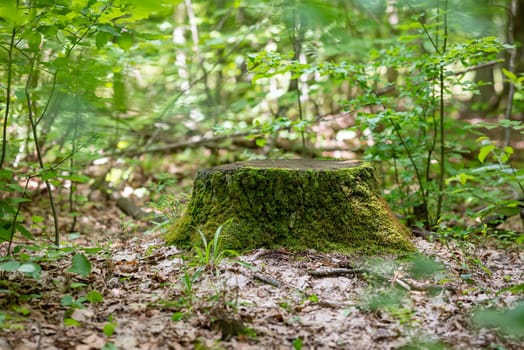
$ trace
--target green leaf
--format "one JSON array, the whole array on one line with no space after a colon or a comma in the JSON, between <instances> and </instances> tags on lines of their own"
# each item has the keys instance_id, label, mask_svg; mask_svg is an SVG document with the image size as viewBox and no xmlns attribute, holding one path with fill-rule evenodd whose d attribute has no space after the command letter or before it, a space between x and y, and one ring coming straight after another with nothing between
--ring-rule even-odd
<instances>
[{"instance_id":1,"label":"green leaf","mask_svg":"<svg viewBox=\"0 0 524 350\"><path fill-rule=\"evenodd\" d=\"M171 316L171 320L174 321L178 321L182 320L185 316L186 315L182 312L176 312Z\"/></svg>"},{"instance_id":2,"label":"green leaf","mask_svg":"<svg viewBox=\"0 0 524 350\"><path fill-rule=\"evenodd\" d=\"M311 295L306 299L308 300L315 303L319 302L319 297L315 294Z\"/></svg>"},{"instance_id":3,"label":"green leaf","mask_svg":"<svg viewBox=\"0 0 524 350\"><path fill-rule=\"evenodd\" d=\"M80 274L80 275L85 276L89 275L91 271L91 264L84 254L77 254L73 257L72 262L72 266L67 270L68 272Z\"/></svg>"},{"instance_id":4,"label":"green leaf","mask_svg":"<svg viewBox=\"0 0 524 350\"><path fill-rule=\"evenodd\" d=\"M80 183L88 183L90 179L90 177L84 175L78 174L72 174L70 175L62 176L63 179L69 180L73 182Z\"/></svg>"},{"instance_id":5,"label":"green leaf","mask_svg":"<svg viewBox=\"0 0 524 350\"><path fill-rule=\"evenodd\" d=\"M105 344L101 349L102 350L118 350L118 348L113 343L109 342Z\"/></svg>"},{"instance_id":6,"label":"green leaf","mask_svg":"<svg viewBox=\"0 0 524 350\"><path fill-rule=\"evenodd\" d=\"M0 271L12 272L17 271L21 264L17 261L8 261L0 263Z\"/></svg>"},{"instance_id":7,"label":"green leaf","mask_svg":"<svg viewBox=\"0 0 524 350\"><path fill-rule=\"evenodd\" d=\"M516 75L512 72L504 68L502 68L502 73L512 82L516 82L518 79Z\"/></svg>"},{"instance_id":8,"label":"green leaf","mask_svg":"<svg viewBox=\"0 0 524 350\"><path fill-rule=\"evenodd\" d=\"M26 37L30 50L34 52L39 52L40 50L40 46L42 41L42 37L40 33L38 32L32 32Z\"/></svg>"},{"instance_id":9,"label":"green leaf","mask_svg":"<svg viewBox=\"0 0 524 350\"><path fill-rule=\"evenodd\" d=\"M57 178L57 174L56 171L52 170L46 170L42 172L40 176L41 176L42 180L48 180L55 179Z\"/></svg>"},{"instance_id":10,"label":"green leaf","mask_svg":"<svg viewBox=\"0 0 524 350\"><path fill-rule=\"evenodd\" d=\"M473 176L468 174L462 173L458 174L457 175L447 179L446 181L446 185L450 185L448 184L454 181L457 181L464 185L466 184L468 180L476 180L476 177Z\"/></svg>"},{"instance_id":11,"label":"green leaf","mask_svg":"<svg viewBox=\"0 0 524 350\"><path fill-rule=\"evenodd\" d=\"M16 271L21 272L27 275L32 278L36 279L40 277L41 270L40 266L34 263L23 263Z\"/></svg>"},{"instance_id":12,"label":"green leaf","mask_svg":"<svg viewBox=\"0 0 524 350\"><path fill-rule=\"evenodd\" d=\"M30 263L25 263L21 265L20 266L17 270L20 272L25 273L31 273L35 271L36 269L34 264Z\"/></svg>"},{"instance_id":13,"label":"green leaf","mask_svg":"<svg viewBox=\"0 0 524 350\"><path fill-rule=\"evenodd\" d=\"M72 295L68 294L64 295L63 295L61 299L61 305L65 307L70 307L73 303L73 299Z\"/></svg>"},{"instance_id":14,"label":"green leaf","mask_svg":"<svg viewBox=\"0 0 524 350\"><path fill-rule=\"evenodd\" d=\"M517 337L524 337L524 303L520 303L515 307L511 309L497 310L487 309L489 310L480 310L475 314L473 319L478 326L488 328L497 328L503 333Z\"/></svg>"},{"instance_id":15,"label":"green leaf","mask_svg":"<svg viewBox=\"0 0 524 350\"><path fill-rule=\"evenodd\" d=\"M72 318L68 318L64 319L64 325L67 326L71 326L76 327L81 325L82 324L78 321Z\"/></svg>"},{"instance_id":16,"label":"green leaf","mask_svg":"<svg viewBox=\"0 0 524 350\"><path fill-rule=\"evenodd\" d=\"M19 14L17 10L17 1L15 0L2 0L0 3L0 18L4 19L6 22L12 25L15 25L19 16Z\"/></svg>"},{"instance_id":17,"label":"green leaf","mask_svg":"<svg viewBox=\"0 0 524 350\"><path fill-rule=\"evenodd\" d=\"M147 18L153 12L159 11L163 9L163 4L166 1L154 1L132 0L127 0L128 3L133 6L131 13L132 16L126 20L130 21L136 21L140 19Z\"/></svg>"},{"instance_id":18,"label":"green leaf","mask_svg":"<svg viewBox=\"0 0 524 350\"><path fill-rule=\"evenodd\" d=\"M14 311L24 316L28 316L31 312L30 311L27 307L19 306L15 306L14 309Z\"/></svg>"},{"instance_id":19,"label":"green leaf","mask_svg":"<svg viewBox=\"0 0 524 350\"><path fill-rule=\"evenodd\" d=\"M13 226L11 223L11 218L4 214L5 220L0 219L0 242L3 241L9 241L13 238L11 236L13 229L12 231ZM0 211L0 215L2 214Z\"/></svg>"},{"instance_id":20,"label":"green leaf","mask_svg":"<svg viewBox=\"0 0 524 350\"><path fill-rule=\"evenodd\" d=\"M431 277L440 272L444 271L443 265L439 263L432 259L420 254L417 254L412 256L408 259L411 263L408 269L411 277L415 279L422 279Z\"/></svg>"},{"instance_id":21,"label":"green leaf","mask_svg":"<svg viewBox=\"0 0 524 350\"><path fill-rule=\"evenodd\" d=\"M32 240L34 240L34 238L30 231L28 231L22 224L17 223L15 226L18 232L19 232L26 238Z\"/></svg>"},{"instance_id":22,"label":"green leaf","mask_svg":"<svg viewBox=\"0 0 524 350\"><path fill-rule=\"evenodd\" d=\"M493 149L495 149L495 146L491 144L489 144L482 147L479 152L478 158L481 163L483 163L484 162L486 158Z\"/></svg>"},{"instance_id":23,"label":"green leaf","mask_svg":"<svg viewBox=\"0 0 524 350\"><path fill-rule=\"evenodd\" d=\"M301 350L303 347L303 342L301 338L297 338L292 341L292 343L293 349L297 350Z\"/></svg>"},{"instance_id":24,"label":"green leaf","mask_svg":"<svg viewBox=\"0 0 524 350\"><path fill-rule=\"evenodd\" d=\"M261 138L257 138L255 141L256 145L259 147L264 147L267 141L265 140L267 139Z\"/></svg>"},{"instance_id":25,"label":"green leaf","mask_svg":"<svg viewBox=\"0 0 524 350\"><path fill-rule=\"evenodd\" d=\"M44 221L44 218L42 216L34 215L31 218L32 222L35 223L40 223Z\"/></svg>"},{"instance_id":26,"label":"green leaf","mask_svg":"<svg viewBox=\"0 0 524 350\"><path fill-rule=\"evenodd\" d=\"M81 237L82 235L79 233L77 232L73 232L67 235L68 239L72 241L77 239ZM75 214L74 216L76 216Z\"/></svg>"},{"instance_id":27,"label":"green leaf","mask_svg":"<svg viewBox=\"0 0 524 350\"><path fill-rule=\"evenodd\" d=\"M86 286L88 284L76 282L74 282L70 284L70 288L73 289L81 288Z\"/></svg>"},{"instance_id":28,"label":"green leaf","mask_svg":"<svg viewBox=\"0 0 524 350\"><path fill-rule=\"evenodd\" d=\"M11 240L11 231L10 229L6 229L2 227L0 227L0 241L6 241L6 242Z\"/></svg>"},{"instance_id":29,"label":"green leaf","mask_svg":"<svg viewBox=\"0 0 524 350\"><path fill-rule=\"evenodd\" d=\"M106 323L103 328L103 332L106 337L110 337L114 334L115 330L115 324L112 322L108 322L110 323Z\"/></svg>"},{"instance_id":30,"label":"green leaf","mask_svg":"<svg viewBox=\"0 0 524 350\"><path fill-rule=\"evenodd\" d=\"M10 198L10 203L13 205L21 203L26 203L31 202L31 199L18 197L12 197L14 198ZM9 192L16 191L24 191L22 190L24 189L17 185L7 185L9 186L5 186L9 189Z\"/></svg>"},{"instance_id":31,"label":"green leaf","mask_svg":"<svg viewBox=\"0 0 524 350\"><path fill-rule=\"evenodd\" d=\"M113 35L107 32L101 31L99 31L96 36L95 40L95 44L98 49L100 49L103 47L112 39Z\"/></svg>"},{"instance_id":32,"label":"green leaf","mask_svg":"<svg viewBox=\"0 0 524 350\"><path fill-rule=\"evenodd\" d=\"M71 307L76 308L83 309L84 307L83 303L87 301L88 300L84 297L80 297L73 301Z\"/></svg>"},{"instance_id":33,"label":"green leaf","mask_svg":"<svg viewBox=\"0 0 524 350\"><path fill-rule=\"evenodd\" d=\"M102 295L102 294L95 290L91 290L93 291L89 291L87 295L87 299L90 303L94 304L102 302L104 299Z\"/></svg>"},{"instance_id":34,"label":"green leaf","mask_svg":"<svg viewBox=\"0 0 524 350\"><path fill-rule=\"evenodd\" d=\"M92 247L90 248L82 248L82 250L85 254L89 255L93 255L98 253L99 252L103 250L103 248L97 247Z\"/></svg>"},{"instance_id":35,"label":"green leaf","mask_svg":"<svg viewBox=\"0 0 524 350\"><path fill-rule=\"evenodd\" d=\"M522 284L515 285L504 289L497 293L498 294L502 293L507 291L513 294L520 294L524 295L524 283L520 283Z\"/></svg>"},{"instance_id":36,"label":"green leaf","mask_svg":"<svg viewBox=\"0 0 524 350\"><path fill-rule=\"evenodd\" d=\"M71 63L64 57L58 57L53 60L55 61L51 61L51 65L56 69L58 70L66 66Z\"/></svg>"},{"instance_id":37,"label":"green leaf","mask_svg":"<svg viewBox=\"0 0 524 350\"><path fill-rule=\"evenodd\" d=\"M87 6L88 2L87 0L72 0L71 5L72 9L77 12L81 11L83 9Z\"/></svg>"},{"instance_id":38,"label":"green leaf","mask_svg":"<svg viewBox=\"0 0 524 350\"><path fill-rule=\"evenodd\" d=\"M132 47L133 43L133 36L132 34L128 32L124 32L118 37L117 42L118 46L124 50L126 51L130 49Z\"/></svg>"}]
</instances>

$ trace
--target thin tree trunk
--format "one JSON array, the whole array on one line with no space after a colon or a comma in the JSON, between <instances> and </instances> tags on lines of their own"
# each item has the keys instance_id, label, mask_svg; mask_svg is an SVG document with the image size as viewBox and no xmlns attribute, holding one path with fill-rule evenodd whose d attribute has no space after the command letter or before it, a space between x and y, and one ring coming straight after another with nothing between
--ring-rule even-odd
<instances>
[{"instance_id":1,"label":"thin tree trunk","mask_svg":"<svg viewBox=\"0 0 524 350\"><path fill-rule=\"evenodd\" d=\"M517 18L515 16L517 12L517 0L512 0L508 15L508 22L507 37L508 44L513 46L515 43L514 35L515 23ZM515 84L511 81L509 81L509 89L505 114L505 120L511 120L512 118L513 101L515 90ZM517 56L517 51L514 47L509 49L508 71L515 74L515 68ZM507 126L504 130L503 141L504 139L504 146L509 146L511 139L511 128Z\"/></svg>"}]
</instances>

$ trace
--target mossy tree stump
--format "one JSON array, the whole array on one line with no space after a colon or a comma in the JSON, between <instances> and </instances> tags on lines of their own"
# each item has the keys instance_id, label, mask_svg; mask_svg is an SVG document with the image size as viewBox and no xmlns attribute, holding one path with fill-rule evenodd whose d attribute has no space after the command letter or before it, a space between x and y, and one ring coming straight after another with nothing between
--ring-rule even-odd
<instances>
[{"instance_id":1,"label":"mossy tree stump","mask_svg":"<svg viewBox=\"0 0 524 350\"><path fill-rule=\"evenodd\" d=\"M410 234L405 227L398 222L381 195L381 190L372 167L369 163L313 160L257 160L229 164L201 170L196 176L191 199L182 218L178 220L167 237L168 241L183 246L201 241L197 228L209 238L213 236L217 228L224 224L222 231L222 241L225 247L238 250L243 250L264 247L286 247L294 249L312 248L324 251L329 250L353 251L369 254L409 251L414 249L409 239Z\"/></svg>"}]
</instances>

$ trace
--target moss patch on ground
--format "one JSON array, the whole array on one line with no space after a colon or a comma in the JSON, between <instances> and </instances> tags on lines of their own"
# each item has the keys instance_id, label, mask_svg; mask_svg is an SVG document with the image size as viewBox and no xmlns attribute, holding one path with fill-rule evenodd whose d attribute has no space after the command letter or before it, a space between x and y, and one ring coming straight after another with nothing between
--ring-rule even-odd
<instances>
[{"instance_id":1,"label":"moss patch on ground","mask_svg":"<svg viewBox=\"0 0 524 350\"><path fill-rule=\"evenodd\" d=\"M176 222L167 237L168 242L181 246L191 245L200 242L199 229L210 239L220 225L227 223L223 228L223 247L241 251L263 247L271 248L283 246L292 249L304 249L311 248L323 251L339 250L364 254L398 253L415 250L409 239L410 233L395 217L382 197L381 190L372 166L368 163L309 160L266 160L235 163L199 171L195 179L192 197L182 218Z\"/></svg>"}]
</instances>

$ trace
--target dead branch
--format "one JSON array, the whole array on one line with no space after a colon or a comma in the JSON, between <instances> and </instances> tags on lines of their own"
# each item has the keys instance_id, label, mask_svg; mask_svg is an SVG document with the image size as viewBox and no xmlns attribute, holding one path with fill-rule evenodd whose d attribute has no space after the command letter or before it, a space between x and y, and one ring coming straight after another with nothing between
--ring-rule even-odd
<instances>
[{"instance_id":1,"label":"dead branch","mask_svg":"<svg viewBox=\"0 0 524 350\"><path fill-rule=\"evenodd\" d=\"M371 273L371 271L367 269L355 268L337 268L335 269L328 269L312 270L308 272L309 275L315 277L333 277L351 275L367 273Z\"/></svg>"},{"instance_id":2,"label":"dead branch","mask_svg":"<svg viewBox=\"0 0 524 350\"><path fill-rule=\"evenodd\" d=\"M253 135L249 132L242 132L233 134L215 136L211 137L207 136L199 136L195 137L190 140L182 141L174 143L141 149L132 149L123 151L115 154L115 156L120 157L134 157L149 153L160 153L173 152L179 150L198 147L202 146L209 145L229 139L231 139Z\"/></svg>"},{"instance_id":3,"label":"dead branch","mask_svg":"<svg viewBox=\"0 0 524 350\"><path fill-rule=\"evenodd\" d=\"M277 288L281 288L283 285L281 282L274 278L270 276L264 275L258 273L254 273L256 274L253 274L253 278L260 281L275 287Z\"/></svg>"},{"instance_id":4,"label":"dead branch","mask_svg":"<svg viewBox=\"0 0 524 350\"><path fill-rule=\"evenodd\" d=\"M141 220L148 216L149 215L128 198L124 197L123 197L116 199L116 204L119 209L126 214L130 216L134 219L137 220Z\"/></svg>"},{"instance_id":5,"label":"dead branch","mask_svg":"<svg viewBox=\"0 0 524 350\"><path fill-rule=\"evenodd\" d=\"M413 290L420 291L426 291L432 289L446 289L454 292L456 289L450 286L443 286L431 284L423 284L396 277L391 278L367 269L359 268L337 268L335 269L326 269L312 270L307 273L314 277L330 277L352 275L363 274L367 274L385 282L389 282L407 291Z\"/></svg>"},{"instance_id":6,"label":"dead branch","mask_svg":"<svg viewBox=\"0 0 524 350\"><path fill-rule=\"evenodd\" d=\"M340 302L332 301L320 301L310 304L313 305L321 307L325 307L334 309L347 308L355 307L359 306L357 304Z\"/></svg>"}]
</instances>

